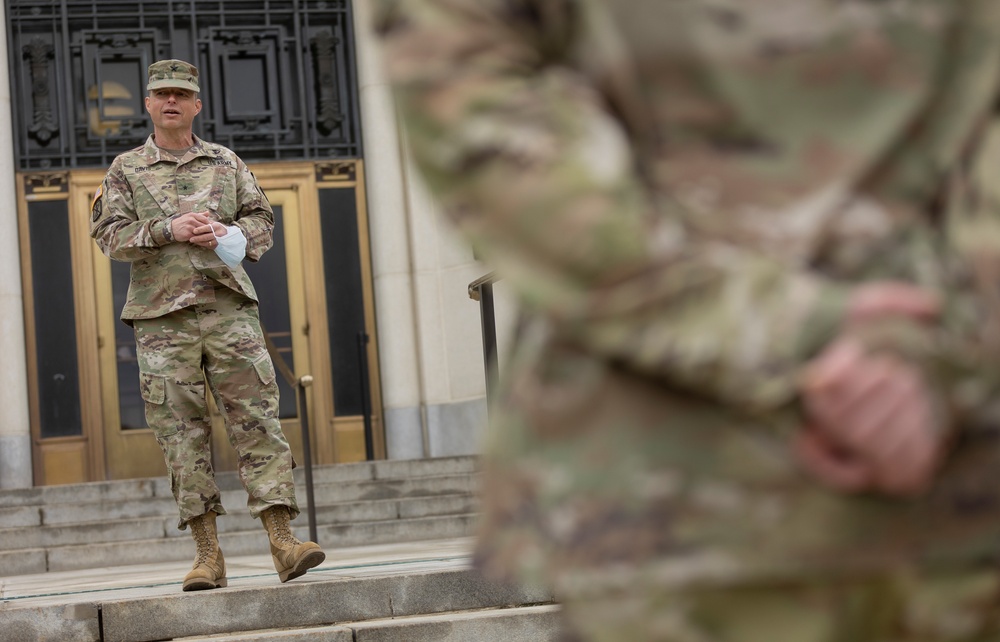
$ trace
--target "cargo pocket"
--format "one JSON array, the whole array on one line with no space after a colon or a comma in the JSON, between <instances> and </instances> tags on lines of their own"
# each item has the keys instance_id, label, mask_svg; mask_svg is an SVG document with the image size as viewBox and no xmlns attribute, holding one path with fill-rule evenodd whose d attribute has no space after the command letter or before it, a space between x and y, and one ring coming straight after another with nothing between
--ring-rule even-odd
<instances>
[{"instance_id":1,"label":"cargo pocket","mask_svg":"<svg viewBox=\"0 0 1000 642\"><path fill-rule=\"evenodd\" d=\"M154 375L140 372L140 393L145 403L145 416L147 424L152 430L154 435L164 452L169 448L168 440L179 433L179 422L175 420L166 402L166 395L167 377L160 375Z\"/></svg>"},{"instance_id":2,"label":"cargo pocket","mask_svg":"<svg viewBox=\"0 0 1000 642\"><path fill-rule=\"evenodd\" d=\"M261 384L265 387L269 386L275 383L276 375L273 364L269 357L269 355L266 351L253 362L253 366L256 371Z\"/></svg>"},{"instance_id":3,"label":"cargo pocket","mask_svg":"<svg viewBox=\"0 0 1000 642\"><path fill-rule=\"evenodd\" d=\"M140 373L140 392L143 400L152 405L162 405L165 400L165 396L166 378L163 376Z\"/></svg>"}]
</instances>

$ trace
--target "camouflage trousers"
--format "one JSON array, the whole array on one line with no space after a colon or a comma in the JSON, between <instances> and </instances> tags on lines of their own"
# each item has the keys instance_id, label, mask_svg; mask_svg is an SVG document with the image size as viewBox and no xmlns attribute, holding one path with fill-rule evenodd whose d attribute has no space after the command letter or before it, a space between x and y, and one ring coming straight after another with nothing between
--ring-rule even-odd
<instances>
[{"instance_id":1,"label":"camouflage trousers","mask_svg":"<svg viewBox=\"0 0 1000 642\"><path fill-rule=\"evenodd\" d=\"M606 587L613 570L585 586L578 583L588 578L574 578L574 586L563 586L563 613L568 629L564 642L874 642L1000 642L1000 573L992 566L988 568L941 571L902 569L854 578L799 579L709 587L663 588L643 579L641 571L612 588Z\"/></svg>"},{"instance_id":2,"label":"camouflage trousers","mask_svg":"<svg viewBox=\"0 0 1000 642\"><path fill-rule=\"evenodd\" d=\"M134 320L141 393L145 402L146 419L164 454L173 494L179 510L179 528L183 530L189 520L210 511L225 515L214 474L211 450L211 424L207 406L206 383L224 419L229 441L237 453L239 477L248 494L248 508L255 519L271 505L288 505L293 519L298 513L292 474L293 459L278 418L278 389L274 367L266 350L256 303L229 289L218 286L215 301L185 308L157 318Z\"/></svg>"}]
</instances>

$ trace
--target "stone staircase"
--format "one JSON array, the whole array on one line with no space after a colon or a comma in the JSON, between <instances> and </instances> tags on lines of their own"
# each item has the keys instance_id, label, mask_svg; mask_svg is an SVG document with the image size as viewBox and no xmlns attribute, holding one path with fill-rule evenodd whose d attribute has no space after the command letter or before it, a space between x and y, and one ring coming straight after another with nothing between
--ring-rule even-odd
<instances>
[{"instance_id":1,"label":"stone staircase","mask_svg":"<svg viewBox=\"0 0 1000 642\"><path fill-rule=\"evenodd\" d=\"M176 530L176 513L166 479L147 479L0 491L0 639L95 642L173 640L197 641L438 642L541 642L559 638L559 607L545 589L500 584L481 577L470 565L471 535L476 517L477 457L451 457L410 461L385 461L318 467L313 470L318 540L329 554L326 562L295 581L280 585L271 565L264 529L247 515L244 494L234 475L218 476L229 514L219 519L221 545L226 554L229 586L222 589L185 593L179 587L195 553L189 534ZM296 478L303 513L293 524L300 539L308 536L303 479Z\"/></svg>"},{"instance_id":2,"label":"stone staircase","mask_svg":"<svg viewBox=\"0 0 1000 642\"><path fill-rule=\"evenodd\" d=\"M163 477L0 491L0 577L194 558L190 532L177 530L177 513L167 479ZM424 540L470 535L475 517L476 457L448 457L419 460L392 460L314 467L313 476L318 541L326 547ZM246 496L235 473L218 474L217 478L228 514L218 520L220 544L227 556L252 555L267 550L266 534L258 520L251 519L246 508ZM296 469L297 494L302 513L292 524L299 539L309 538L303 471Z\"/></svg>"},{"instance_id":3,"label":"stone staircase","mask_svg":"<svg viewBox=\"0 0 1000 642\"><path fill-rule=\"evenodd\" d=\"M560 610L546 590L525 586L511 586L487 580L469 567L470 537L414 543L379 545L331 550L327 561L294 581L280 585L267 556L227 558L228 588L182 593L181 580L191 562L171 562L80 571L65 571L0 579L0 640L22 641L141 642L164 640L207 641L256 641L281 640L350 642L539 642L559 639Z\"/></svg>"}]
</instances>

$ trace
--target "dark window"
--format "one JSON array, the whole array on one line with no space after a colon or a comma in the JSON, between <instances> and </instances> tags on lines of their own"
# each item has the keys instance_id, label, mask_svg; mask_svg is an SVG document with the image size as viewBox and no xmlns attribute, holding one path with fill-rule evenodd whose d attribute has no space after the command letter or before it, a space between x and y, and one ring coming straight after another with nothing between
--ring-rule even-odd
<instances>
[{"instance_id":1,"label":"dark window","mask_svg":"<svg viewBox=\"0 0 1000 642\"><path fill-rule=\"evenodd\" d=\"M336 416L354 416L363 414L361 366L357 336L365 331L361 266L355 193L353 189L319 189L329 338Z\"/></svg>"},{"instance_id":2,"label":"dark window","mask_svg":"<svg viewBox=\"0 0 1000 642\"><path fill-rule=\"evenodd\" d=\"M82 435L76 331L68 210L68 202L64 200L28 202L28 222L32 262L31 266L40 422L40 437L45 438Z\"/></svg>"},{"instance_id":3,"label":"dark window","mask_svg":"<svg viewBox=\"0 0 1000 642\"><path fill-rule=\"evenodd\" d=\"M250 277L258 294L260 319L262 326L291 372L297 377L307 373L296 372L292 345L292 333L285 245L283 207L272 203L275 222L272 234L273 244L258 262L244 261L243 266ZM279 391L279 418L284 419L297 417L296 389L289 385L275 362Z\"/></svg>"},{"instance_id":4,"label":"dark window","mask_svg":"<svg viewBox=\"0 0 1000 642\"><path fill-rule=\"evenodd\" d=\"M126 430L147 428L145 416L145 404L140 392L139 372L134 333L131 327L119 321L115 323L115 350L119 391L119 407L121 427ZM117 315L122 310L126 301L130 278L131 262L111 261L112 290L114 309Z\"/></svg>"}]
</instances>

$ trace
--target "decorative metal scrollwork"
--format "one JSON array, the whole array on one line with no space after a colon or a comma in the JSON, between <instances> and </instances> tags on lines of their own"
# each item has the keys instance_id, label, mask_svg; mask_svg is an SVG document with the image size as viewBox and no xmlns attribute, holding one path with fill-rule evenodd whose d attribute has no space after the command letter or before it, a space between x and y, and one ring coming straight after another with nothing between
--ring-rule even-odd
<instances>
[{"instance_id":1,"label":"decorative metal scrollwork","mask_svg":"<svg viewBox=\"0 0 1000 642\"><path fill-rule=\"evenodd\" d=\"M258 130L260 126L260 119L254 118L246 118L239 121L239 124L242 125L243 129L248 132L254 132Z\"/></svg>"},{"instance_id":2,"label":"decorative metal scrollwork","mask_svg":"<svg viewBox=\"0 0 1000 642\"><path fill-rule=\"evenodd\" d=\"M324 135L330 135L340 124L345 119L341 110L334 53L340 41L330 32L325 30L320 32L310 40L311 50L314 62L317 109L316 128Z\"/></svg>"},{"instance_id":3,"label":"decorative metal scrollwork","mask_svg":"<svg viewBox=\"0 0 1000 642\"><path fill-rule=\"evenodd\" d=\"M16 162L19 171L43 171L82 167L107 168L118 154L144 141L151 123L143 107L148 63L159 59L180 58L200 67L204 109L194 123L195 133L223 145L238 145L245 160L304 160L361 157L362 151L351 4L350 0L298 0L255 3L253 11L242 11L218 0L127 0L136 11L109 11L113 3L94 0L6 0L9 57L15 99Z\"/></svg>"},{"instance_id":4,"label":"decorative metal scrollwork","mask_svg":"<svg viewBox=\"0 0 1000 642\"><path fill-rule=\"evenodd\" d=\"M54 117L50 99L49 84L49 62L54 56L54 48L40 37L36 37L27 45L23 47L24 56L29 59L29 65L31 77L33 116L32 123L28 128L29 133L42 145L47 145L59 130Z\"/></svg>"},{"instance_id":5,"label":"decorative metal scrollwork","mask_svg":"<svg viewBox=\"0 0 1000 642\"><path fill-rule=\"evenodd\" d=\"M234 49L238 51L242 48L246 48L259 46L261 42L261 35L246 30L230 31L219 30L218 35L220 41L231 45L235 45Z\"/></svg>"},{"instance_id":6,"label":"decorative metal scrollwork","mask_svg":"<svg viewBox=\"0 0 1000 642\"><path fill-rule=\"evenodd\" d=\"M137 35L117 33L109 35L97 34L94 38L94 42L100 47L107 47L119 49L124 48L134 48L139 45L140 39Z\"/></svg>"}]
</instances>

